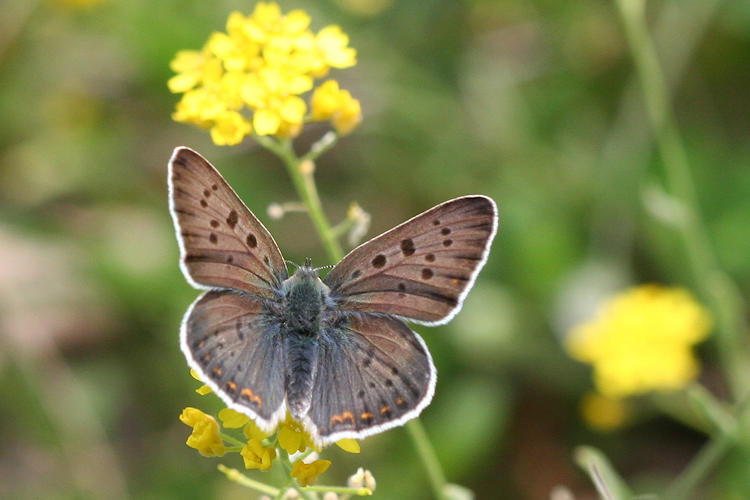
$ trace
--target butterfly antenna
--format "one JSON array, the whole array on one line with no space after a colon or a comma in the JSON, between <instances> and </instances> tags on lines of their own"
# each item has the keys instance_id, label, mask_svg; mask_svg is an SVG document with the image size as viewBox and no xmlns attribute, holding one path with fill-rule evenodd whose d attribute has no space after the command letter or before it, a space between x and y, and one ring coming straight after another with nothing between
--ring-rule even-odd
<instances>
[{"instance_id":1,"label":"butterfly antenna","mask_svg":"<svg viewBox=\"0 0 750 500\"><path fill-rule=\"evenodd\" d=\"M336 266L332 265L323 265L325 266L321 266L314 269L317 273L317 271L330 269Z\"/></svg>"},{"instance_id":2,"label":"butterfly antenna","mask_svg":"<svg viewBox=\"0 0 750 500\"><path fill-rule=\"evenodd\" d=\"M295 270L298 269L301 267L294 262L290 260L285 260L284 262L293 266L294 266Z\"/></svg>"}]
</instances>

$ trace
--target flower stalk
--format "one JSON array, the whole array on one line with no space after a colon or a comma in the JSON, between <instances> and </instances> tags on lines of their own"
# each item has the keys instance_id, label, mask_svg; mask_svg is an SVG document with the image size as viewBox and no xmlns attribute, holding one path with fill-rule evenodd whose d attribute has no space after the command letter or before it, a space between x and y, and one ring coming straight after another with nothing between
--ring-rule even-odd
<instances>
[{"instance_id":1,"label":"flower stalk","mask_svg":"<svg viewBox=\"0 0 750 500\"><path fill-rule=\"evenodd\" d=\"M645 17L645 0L616 0L620 13L638 78L642 88L647 113L656 138L658 149L664 165L667 188L672 196L680 200L684 207L686 215L676 222L675 227L682 242L689 266L701 295L705 298L715 317L718 349L734 400L741 401L750 393L750 360L741 308L742 301L734 283L719 267L701 218L684 143L677 127L671 104L671 99L652 39L649 34Z\"/></svg>"},{"instance_id":2,"label":"flower stalk","mask_svg":"<svg viewBox=\"0 0 750 500\"><path fill-rule=\"evenodd\" d=\"M323 210L314 179L314 168L302 168L304 163L313 160L300 161L294 151L290 140L276 140L270 137L258 136L256 138L260 144L281 158L287 169L288 173L298 195L305 206L310 217L330 259L335 262L343 258L343 252L338 242L333 236L331 226Z\"/></svg>"}]
</instances>

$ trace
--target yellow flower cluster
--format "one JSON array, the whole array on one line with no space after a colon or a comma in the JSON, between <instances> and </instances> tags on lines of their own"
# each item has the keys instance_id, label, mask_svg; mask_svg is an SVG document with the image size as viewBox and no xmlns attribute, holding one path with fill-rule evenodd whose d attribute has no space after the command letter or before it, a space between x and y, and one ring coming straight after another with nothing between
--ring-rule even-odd
<instances>
[{"instance_id":1,"label":"yellow flower cluster","mask_svg":"<svg viewBox=\"0 0 750 500\"><path fill-rule=\"evenodd\" d=\"M247 416L229 408L224 408L217 415L226 429L242 429L247 441L240 451L246 469L257 469L265 471L270 469L277 454L276 449L272 446L263 446L263 441L270 436L259 429L255 423ZM187 441L187 445L198 450L202 455L208 457L223 456L226 451L219 424L214 418L195 408L188 407L183 410L179 420L194 428ZM314 445L311 439L298 423L288 415L286 421L278 427L278 445L290 455L305 451L308 447L319 450ZM332 462L326 460L318 460L309 464L304 464L300 461L296 463L291 473L303 487L314 483L318 475L326 471ZM359 444L354 439L342 439L335 444L349 453L360 453ZM198 379L197 374L191 371L194 377Z\"/></svg>"},{"instance_id":2,"label":"yellow flower cluster","mask_svg":"<svg viewBox=\"0 0 750 500\"><path fill-rule=\"evenodd\" d=\"M346 91L340 90L336 81L328 80L313 91L309 115L308 104L300 96L312 90L316 80L325 77L332 68L346 68L356 65L356 50L348 47L349 37L337 26L331 25L314 34L309 28L310 18L303 10L294 10L284 15L276 3L259 2L249 17L234 11L228 18L225 32L214 32L200 51L190 50L179 51L170 66L177 74L168 81L168 88L175 93L184 93L172 117L177 121L194 124L211 130L211 136L216 145L234 145L250 134L294 137L299 133L305 120L322 121L330 120L339 134L348 134L361 120L360 104Z\"/></svg>"},{"instance_id":3,"label":"yellow flower cluster","mask_svg":"<svg viewBox=\"0 0 750 500\"><path fill-rule=\"evenodd\" d=\"M671 390L683 387L698 375L699 365L692 352L693 345L706 338L712 326L708 312L685 290L654 285L646 285L630 289L611 299L599 310L595 318L572 329L566 339L566 349L573 358L593 365L595 385L604 396L615 398L644 393L653 390Z\"/></svg>"},{"instance_id":4,"label":"yellow flower cluster","mask_svg":"<svg viewBox=\"0 0 750 500\"><path fill-rule=\"evenodd\" d=\"M190 447L197 449L201 455L209 457L219 457L224 455L225 451L224 444L220 436L218 424L214 418L204 413L198 409L190 407L184 409L179 418L186 425L193 427L193 431L187 440L186 444Z\"/></svg>"}]
</instances>

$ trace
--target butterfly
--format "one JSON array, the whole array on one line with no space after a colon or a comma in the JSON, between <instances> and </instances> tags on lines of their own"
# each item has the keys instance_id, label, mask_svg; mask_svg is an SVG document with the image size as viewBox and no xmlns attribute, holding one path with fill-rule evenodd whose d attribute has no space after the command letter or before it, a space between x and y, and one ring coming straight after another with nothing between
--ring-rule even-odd
<instances>
[{"instance_id":1,"label":"butterfly","mask_svg":"<svg viewBox=\"0 0 750 500\"><path fill-rule=\"evenodd\" d=\"M168 163L169 205L180 250L180 266L187 281L196 288L207 290L190 305L181 323L180 344L188 363L227 406L252 418L261 430L271 433L288 414L301 423L318 448L345 438L360 439L400 425L419 415L432 399L436 382L436 370L424 340L403 321L426 325L444 324L456 315L487 258L497 227L497 207L492 199L477 194L446 201L350 251L322 280L308 260L290 276L285 261L271 234L209 162L193 150L179 146Z\"/></svg>"}]
</instances>

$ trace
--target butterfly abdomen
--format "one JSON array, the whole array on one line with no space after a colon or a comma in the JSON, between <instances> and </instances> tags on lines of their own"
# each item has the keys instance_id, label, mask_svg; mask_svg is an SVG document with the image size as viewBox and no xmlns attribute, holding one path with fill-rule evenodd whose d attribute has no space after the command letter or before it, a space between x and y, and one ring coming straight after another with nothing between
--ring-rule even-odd
<instances>
[{"instance_id":1,"label":"butterfly abdomen","mask_svg":"<svg viewBox=\"0 0 750 500\"><path fill-rule=\"evenodd\" d=\"M318 341L315 337L291 333L285 338L287 366L286 391L289 409L293 417L300 418L304 416L309 408L315 367L314 361L317 356Z\"/></svg>"}]
</instances>

